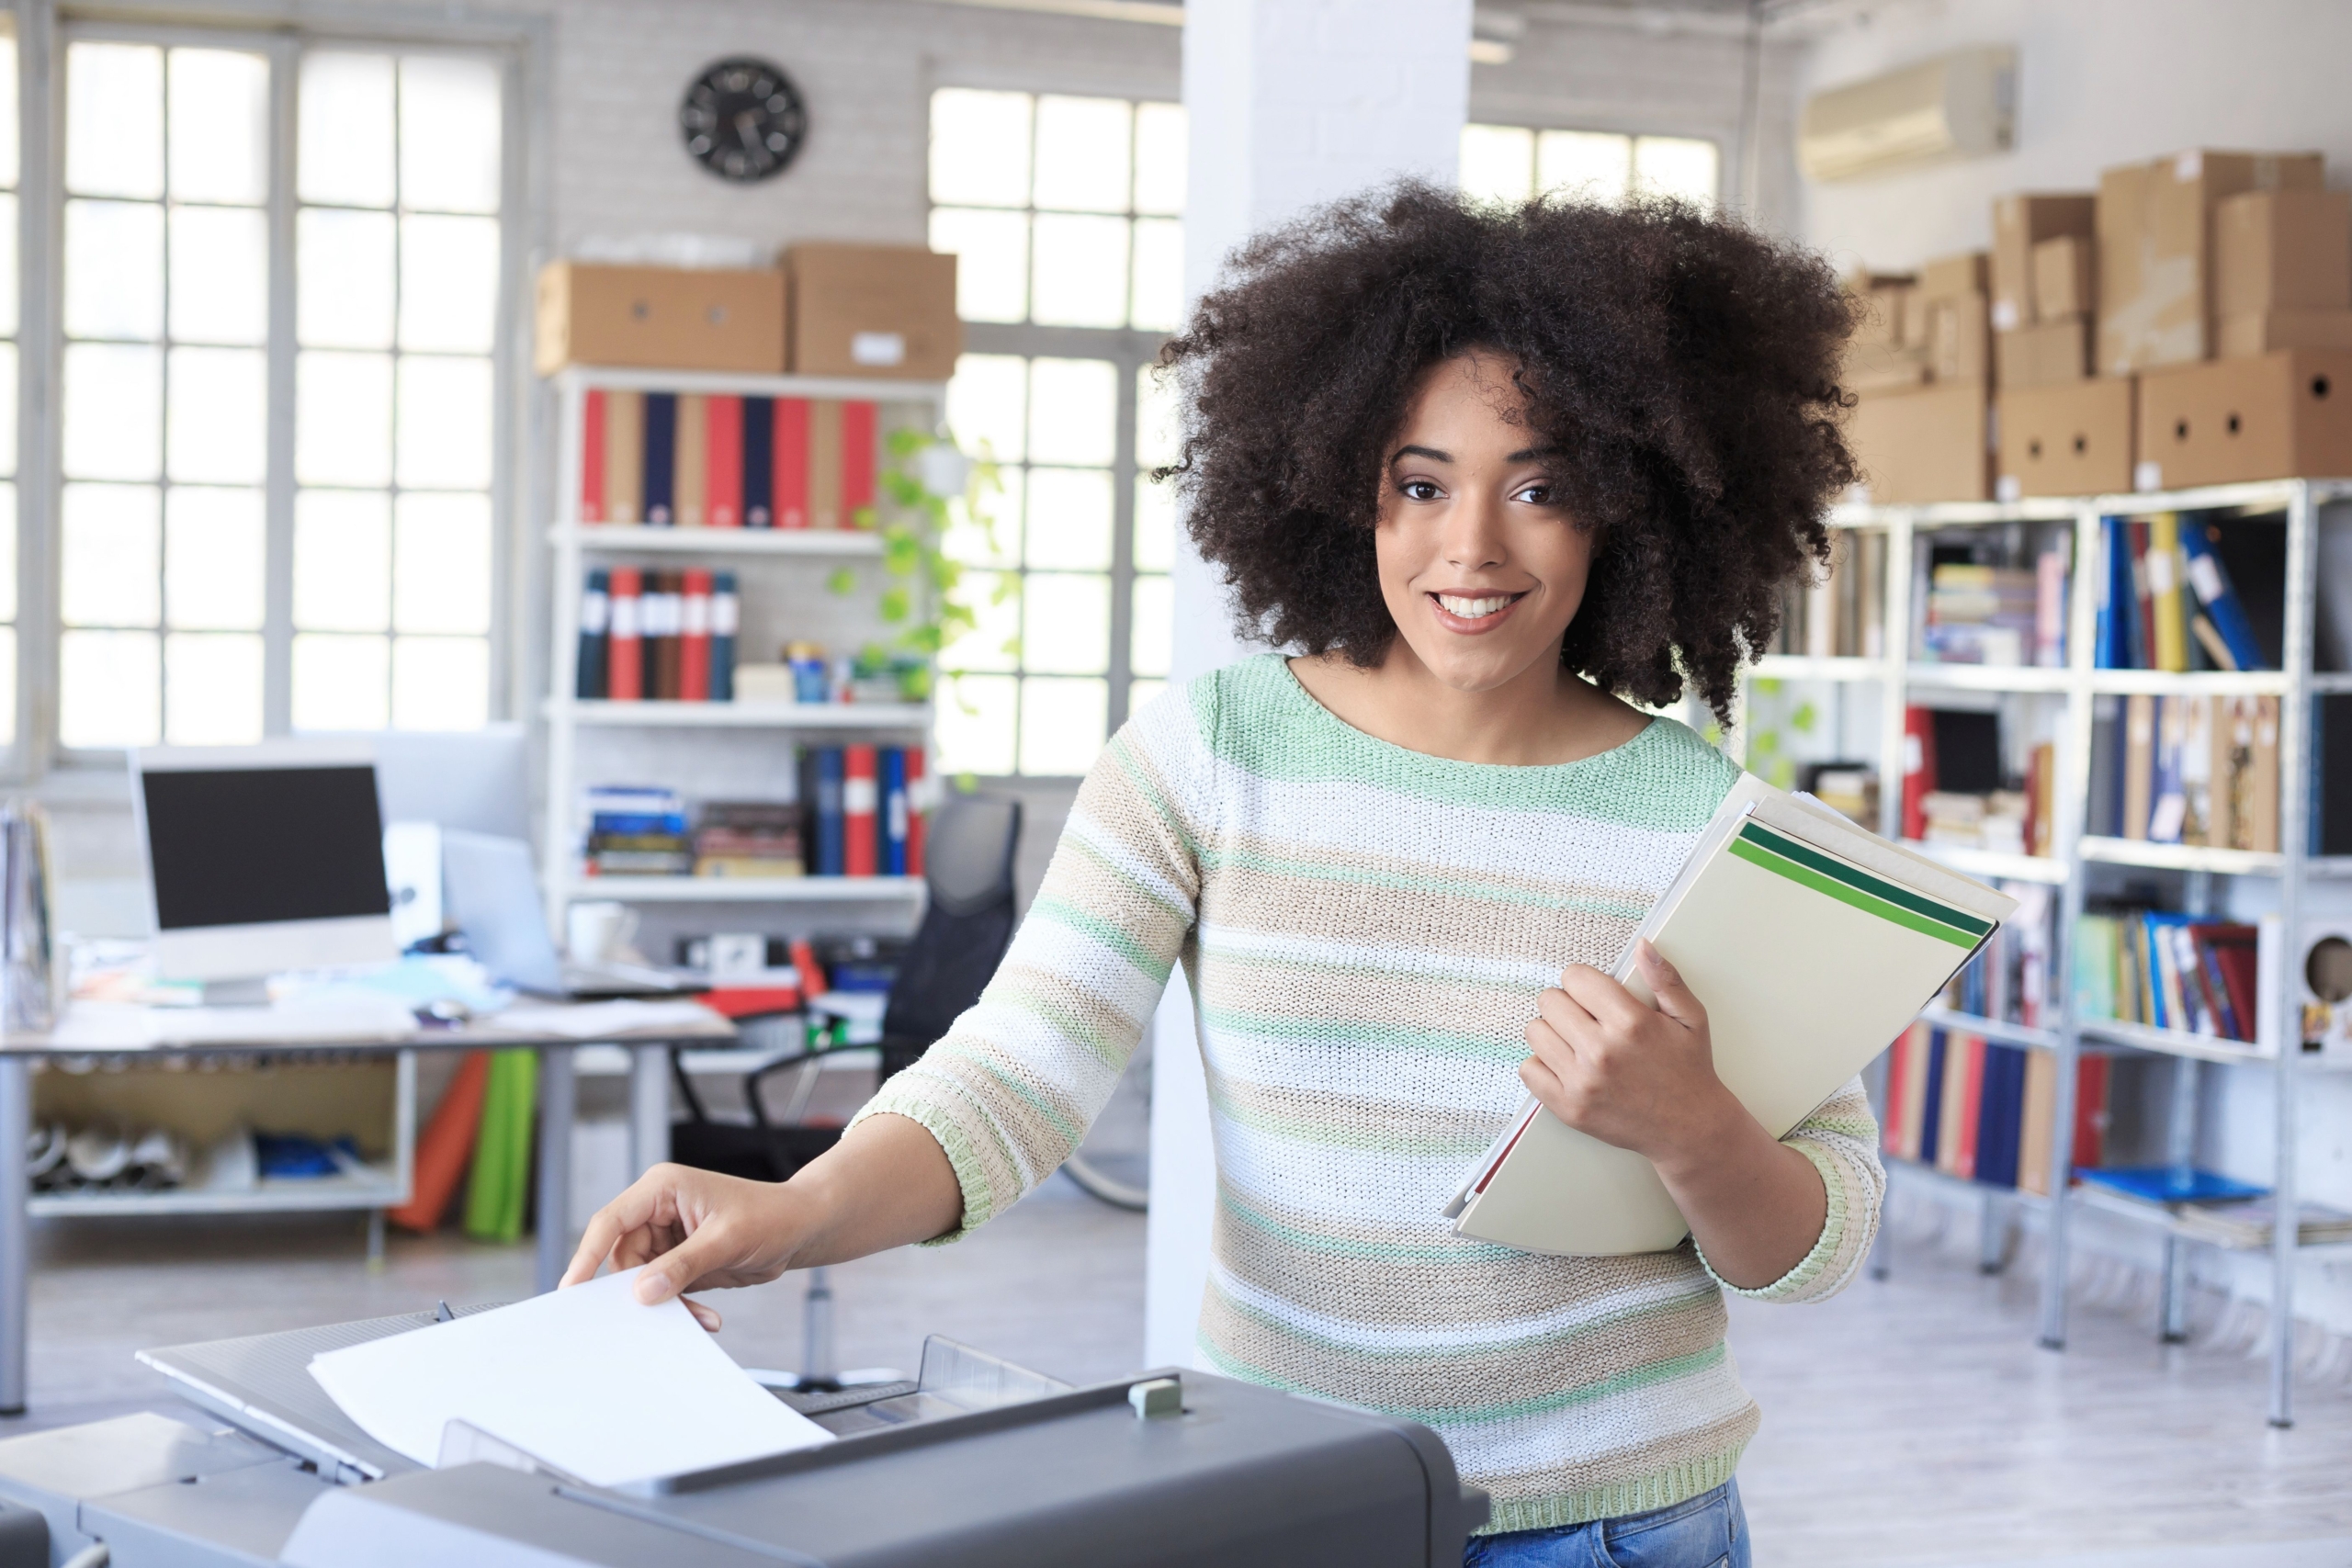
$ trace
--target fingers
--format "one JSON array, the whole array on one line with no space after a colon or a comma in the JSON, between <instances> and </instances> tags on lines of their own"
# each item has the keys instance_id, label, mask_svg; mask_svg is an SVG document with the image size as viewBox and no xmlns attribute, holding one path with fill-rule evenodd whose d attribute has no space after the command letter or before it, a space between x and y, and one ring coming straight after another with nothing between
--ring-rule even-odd
<instances>
[{"instance_id":1,"label":"fingers","mask_svg":"<svg viewBox=\"0 0 2352 1568\"><path fill-rule=\"evenodd\" d=\"M1621 1031L1637 1028L1644 1022L1649 1010L1620 982L1612 976L1590 965L1575 964L1563 971L1559 987L1600 1025Z\"/></svg>"},{"instance_id":2,"label":"fingers","mask_svg":"<svg viewBox=\"0 0 2352 1568\"><path fill-rule=\"evenodd\" d=\"M680 1297L681 1303L707 1332L717 1333L722 1326L722 1316L714 1309L701 1302L689 1297Z\"/></svg>"},{"instance_id":3,"label":"fingers","mask_svg":"<svg viewBox=\"0 0 2352 1568\"><path fill-rule=\"evenodd\" d=\"M1706 1010L1684 982L1678 969L1659 953L1647 939L1638 942L1635 952L1636 964L1657 1000L1658 1011L1690 1029L1703 1028L1706 1023Z\"/></svg>"},{"instance_id":4,"label":"fingers","mask_svg":"<svg viewBox=\"0 0 2352 1568\"><path fill-rule=\"evenodd\" d=\"M633 1287L637 1300L646 1304L655 1304L683 1293L704 1276L737 1260L741 1249L726 1224L716 1221L707 1223L661 1257L646 1264Z\"/></svg>"},{"instance_id":5,"label":"fingers","mask_svg":"<svg viewBox=\"0 0 2352 1568\"><path fill-rule=\"evenodd\" d=\"M558 1288L578 1284L594 1277L600 1265L627 1235L647 1226L668 1194L668 1182L657 1179L662 1174L660 1167L640 1179L592 1217Z\"/></svg>"}]
</instances>

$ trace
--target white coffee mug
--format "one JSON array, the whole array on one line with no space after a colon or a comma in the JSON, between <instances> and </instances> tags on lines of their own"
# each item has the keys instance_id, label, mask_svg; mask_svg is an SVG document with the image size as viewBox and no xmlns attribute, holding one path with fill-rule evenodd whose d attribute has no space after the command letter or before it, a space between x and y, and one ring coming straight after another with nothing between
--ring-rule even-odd
<instances>
[{"instance_id":1,"label":"white coffee mug","mask_svg":"<svg viewBox=\"0 0 2352 1568\"><path fill-rule=\"evenodd\" d=\"M574 902L568 907L566 927L568 950L572 963L591 965L613 962L628 945L637 929L638 916L628 906L616 900Z\"/></svg>"}]
</instances>

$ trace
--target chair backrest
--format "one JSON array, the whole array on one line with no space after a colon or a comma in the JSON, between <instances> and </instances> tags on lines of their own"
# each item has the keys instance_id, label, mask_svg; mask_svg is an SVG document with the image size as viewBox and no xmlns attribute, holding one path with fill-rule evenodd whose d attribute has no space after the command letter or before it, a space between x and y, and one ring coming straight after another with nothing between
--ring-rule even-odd
<instances>
[{"instance_id":1,"label":"chair backrest","mask_svg":"<svg viewBox=\"0 0 2352 1568\"><path fill-rule=\"evenodd\" d=\"M901 960L881 1027L886 1039L930 1043L946 1032L956 1018L976 1002L1009 946L1016 918L1012 863L1023 814L1018 799L988 795L950 795L926 823L925 856L928 901L922 922Z\"/></svg>"}]
</instances>

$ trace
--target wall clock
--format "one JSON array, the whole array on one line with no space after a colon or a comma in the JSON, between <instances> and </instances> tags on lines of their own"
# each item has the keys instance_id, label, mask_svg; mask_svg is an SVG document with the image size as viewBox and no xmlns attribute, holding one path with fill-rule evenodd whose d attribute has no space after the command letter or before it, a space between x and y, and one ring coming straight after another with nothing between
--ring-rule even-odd
<instances>
[{"instance_id":1,"label":"wall clock","mask_svg":"<svg viewBox=\"0 0 2352 1568\"><path fill-rule=\"evenodd\" d=\"M798 91L778 65L754 57L729 57L707 67L690 85L680 108L680 123L689 154L713 173L734 183L752 184L778 175L792 162L807 140L808 112Z\"/></svg>"}]
</instances>

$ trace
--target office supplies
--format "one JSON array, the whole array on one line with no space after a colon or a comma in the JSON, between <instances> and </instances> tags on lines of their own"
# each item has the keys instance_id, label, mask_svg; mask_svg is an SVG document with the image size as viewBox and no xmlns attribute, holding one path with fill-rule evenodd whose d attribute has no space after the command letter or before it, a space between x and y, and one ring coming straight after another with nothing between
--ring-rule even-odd
<instances>
[{"instance_id":1,"label":"office supplies","mask_svg":"<svg viewBox=\"0 0 2352 1568\"><path fill-rule=\"evenodd\" d=\"M252 979L284 971L388 961L397 955L390 919L372 741L337 739L212 748L135 748L130 753L134 814L148 864L157 934L153 953L160 977L218 982Z\"/></svg>"},{"instance_id":2,"label":"office supplies","mask_svg":"<svg viewBox=\"0 0 2352 1568\"><path fill-rule=\"evenodd\" d=\"M707 469L707 402L701 394L683 394L678 397L673 482L673 506L676 524L683 527L707 527L706 494Z\"/></svg>"},{"instance_id":3,"label":"office supplies","mask_svg":"<svg viewBox=\"0 0 2352 1568\"><path fill-rule=\"evenodd\" d=\"M642 519L647 525L660 526L674 525L673 495L675 470L677 395L648 391L642 398L644 414Z\"/></svg>"},{"instance_id":4,"label":"office supplies","mask_svg":"<svg viewBox=\"0 0 2352 1568\"><path fill-rule=\"evenodd\" d=\"M712 573L707 569L688 569L680 575L682 612L681 615L678 698L686 701L708 701L711 696L711 643Z\"/></svg>"},{"instance_id":5,"label":"office supplies","mask_svg":"<svg viewBox=\"0 0 2352 1568\"><path fill-rule=\"evenodd\" d=\"M2252 626L2227 570L2212 546L2212 526L2198 518L2182 523L2179 533L2187 580L2216 637L2226 650L2228 659L2215 660L2224 670L2249 671L2266 668Z\"/></svg>"},{"instance_id":6,"label":"office supplies","mask_svg":"<svg viewBox=\"0 0 2352 1568\"><path fill-rule=\"evenodd\" d=\"M583 400L582 462L579 521L586 525L605 521L606 452L605 448L608 416L605 391L599 389L589 392Z\"/></svg>"},{"instance_id":7,"label":"office supplies","mask_svg":"<svg viewBox=\"0 0 2352 1568\"><path fill-rule=\"evenodd\" d=\"M643 511L645 393L616 389L605 392L605 476L604 492L605 520L615 524L636 525L647 521Z\"/></svg>"},{"instance_id":8,"label":"office supplies","mask_svg":"<svg viewBox=\"0 0 2352 1568\"><path fill-rule=\"evenodd\" d=\"M2016 901L1866 832L1825 807L1743 774L1725 797L1673 884L1652 909L1612 972L1644 1003L1651 999L1633 961L1637 941L1649 939L1708 1010L1714 1068L1724 1083L1775 1137L1783 1135L1883 1050L2016 908ZM1446 1211L1459 1235L1533 1251L1566 1255L1610 1255L1672 1248L1689 1230L1649 1161L1559 1123L1530 1096L1508 1129L1470 1169Z\"/></svg>"},{"instance_id":9,"label":"office supplies","mask_svg":"<svg viewBox=\"0 0 2352 1568\"><path fill-rule=\"evenodd\" d=\"M610 573L604 568L591 569L584 582L580 611L578 664L574 694L582 699L596 699L605 696L607 675L605 665L609 634Z\"/></svg>"},{"instance_id":10,"label":"office supplies","mask_svg":"<svg viewBox=\"0 0 2352 1568\"><path fill-rule=\"evenodd\" d=\"M731 528L743 526L742 498L743 459L743 398L730 395L712 395L707 400L707 503L709 526Z\"/></svg>"},{"instance_id":11,"label":"office supplies","mask_svg":"<svg viewBox=\"0 0 2352 1568\"><path fill-rule=\"evenodd\" d=\"M851 744L842 749L842 806L843 840L842 872L849 876L872 876L879 873L878 813L879 806L876 748L866 744Z\"/></svg>"},{"instance_id":12,"label":"office supplies","mask_svg":"<svg viewBox=\"0 0 2352 1568\"><path fill-rule=\"evenodd\" d=\"M729 702L735 700L735 674L741 609L735 571L720 570L713 573L710 606L710 648L709 696L712 701Z\"/></svg>"},{"instance_id":13,"label":"office supplies","mask_svg":"<svg viewBox=\"0 0 2352 1568\"><path fill-rule=\"evenodd\" d=\"M772 447L772 502L775 526L781 529L803 529L810 526L811 404L808 400L793 398L774 399L774 431Z\"/></svg>"},{"instance_id":14,"label":"office supplies","mask_svg":"<svg viewBox=\"0 0 2352 1568\"><path fill-rule=\"evenodd\" d=\"M775 399L747 395L742 400L743 475L741 498L745 527L768 528L775 526L774 502L774 457L775 435Z\"/></svg>"},{"instance_id":15,"label":"office supplies","mask_svg":"<svg viewBox=\"0 0 2352 1568\"><path fill-rule=\"evenodd\" d=\"M496 979L529 993L583 1000L620 997L683 995L696 989L659 970L621 964L590 966L563 964L549 936L526 841L500 836L454 831L443 834L445 900L449 920L465 935L469 951Z\"/></svg>"},{"instance_id":16,"label":"office supplies","mask_svg":"<svg viewBox=\"0 0 2352 1568\"><path fill-rule=\"evenodd\" d=\"M599 694L610 700L638 700L645 694L642 656L642 627L641 573L638 568L614 567L610 572L609 627L605 690Z\"/></svg>"}]
</instances>

